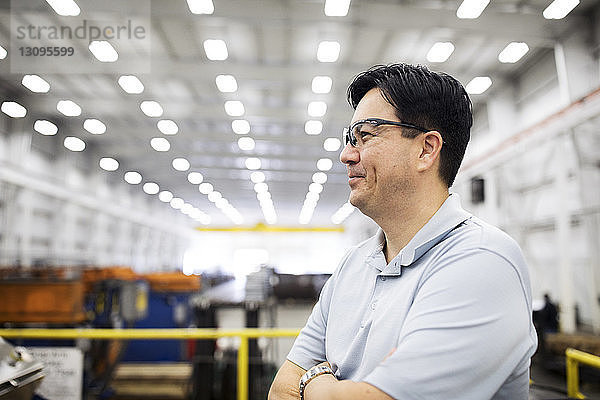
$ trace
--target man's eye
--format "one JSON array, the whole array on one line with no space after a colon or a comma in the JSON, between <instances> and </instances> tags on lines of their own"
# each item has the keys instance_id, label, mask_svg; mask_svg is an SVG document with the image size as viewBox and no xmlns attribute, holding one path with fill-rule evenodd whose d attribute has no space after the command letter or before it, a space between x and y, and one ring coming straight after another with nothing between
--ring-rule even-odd
<instances>
[{"instance_id":1,"label":"man's eye","mask_svg":"<svg viewBox=\"0 0 600 400\"><path fill-rule=\"evenodd\" d=\"M368 131L362 130L358 132L361 139L367 138L374 135L373 134L373 133Z\"/></svg>"}]
</instances>

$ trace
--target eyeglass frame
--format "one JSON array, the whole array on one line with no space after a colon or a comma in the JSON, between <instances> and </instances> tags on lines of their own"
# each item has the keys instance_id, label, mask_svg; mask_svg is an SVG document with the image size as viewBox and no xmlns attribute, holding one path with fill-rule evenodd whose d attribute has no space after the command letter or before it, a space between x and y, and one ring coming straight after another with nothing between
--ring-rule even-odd
<instances>
[{"instance_id":1,"label":"eyeglass frame","mask_svg":"<svg viewBox=\"0 0 600 400\"><path fill-rule=\"evenodd\" d=\"M355 135L351 133L357 125L367 123L375 127L383 125L387 125L398 126L408 128L415 129L421 132L427 132L432 131L414 124L388 120L377 118L367 118L355 122L349 126L343 128L342 138L345 146L350 143L352 147L357 147L358 141ZM354 138L354 141L351 139Z\"/></svg>"}]
</instances>

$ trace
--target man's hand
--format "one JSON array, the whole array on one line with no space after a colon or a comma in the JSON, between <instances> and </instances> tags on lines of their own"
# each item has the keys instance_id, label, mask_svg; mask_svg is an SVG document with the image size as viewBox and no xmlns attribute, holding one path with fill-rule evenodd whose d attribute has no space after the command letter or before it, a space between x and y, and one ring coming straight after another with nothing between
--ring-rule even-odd
<instances>
[{"instance_id":1,"label":"man's hand","mask_svg":"<svg viewBox=\"0 0 600 400\"><path fill-rule=\"evenodd\" d=\"M300 400L299 391L299 383L300 379L306 370L287 360L286 360L277 373L269 391L268 400Z\"/></svg>"}]
</instances>

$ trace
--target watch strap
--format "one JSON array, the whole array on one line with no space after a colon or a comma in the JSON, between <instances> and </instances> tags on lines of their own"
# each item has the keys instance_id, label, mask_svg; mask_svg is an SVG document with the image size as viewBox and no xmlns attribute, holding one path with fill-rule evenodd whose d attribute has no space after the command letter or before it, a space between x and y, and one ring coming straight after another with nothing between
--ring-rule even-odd
<instances>
[{"instance_id":1,"label":"watch strap","mask_svg":"<svg viewBox=\"0 0 600 400\"><path fill-rule=\"evenodd\" d=\"M325 374L335 375L332 369L327 365L318 365L311 368L301 377L299 385L299 389L300 399L304 400L304 391L309 382L318 376Z\"/></svg>"}]
</instances>

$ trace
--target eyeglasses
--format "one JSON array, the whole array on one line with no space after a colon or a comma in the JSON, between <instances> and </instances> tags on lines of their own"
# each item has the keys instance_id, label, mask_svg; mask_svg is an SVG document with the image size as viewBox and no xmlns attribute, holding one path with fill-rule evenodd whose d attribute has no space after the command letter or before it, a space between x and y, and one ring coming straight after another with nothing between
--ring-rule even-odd
<instances>
[{"instance_id":1,"label":"eyeglasses","mask_svg":"<svg viewBox=\"0 0 600 400\"><path fill-rule=\"evenodd\" d=\"M363 131L363 126L367 124L372 127L377 127L383 125L391 125L414 129L424 132L431 131L413 124L376 118L369 118L357 121L348 127L343 128L343 139L346 146L349 142L354 147L359 147L359 140L362 145L362 140L364 136L369 135L377 136L374 132Z\"/></svg>"}]
</instances>

